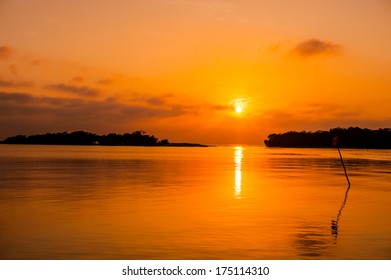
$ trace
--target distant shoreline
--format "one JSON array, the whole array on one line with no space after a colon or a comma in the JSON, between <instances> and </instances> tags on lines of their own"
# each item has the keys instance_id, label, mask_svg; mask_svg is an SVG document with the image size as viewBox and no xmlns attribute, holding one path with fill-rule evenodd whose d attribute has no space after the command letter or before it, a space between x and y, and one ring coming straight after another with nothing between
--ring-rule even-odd
<instances>
[{"instance_id":1,"label":"distant shoreline","mask_svg":"<svg viewBox=\"0 0 391 280\"><path fill-rule=\"evenodd\" d=\"M36 143L32 144L33 143L4 143L4 141L0 141L0 145L26 145L47 146L92 146L113 147L127 147L125 146L132 147L183 147L211 147L211 146L203 144L195 143L171 143L163 145L113 145L93 144L44 144L40 144Z\"/></svg>"},{"instance_id":2,"label":"distant shoreline","mask_svg":"<svg viewBox=\"0 0 391 280\"><path fill-rule=\"evenodd\" d=\"M92 146L129 146L152 147L208 147L207 145L195 143L188 143L184 142L178 143L171 143L166 139L160 140L152 135L148 135L143 131L137 131L130 133L120 134L112 133L105 135L97 135L89 132L81 131L77 131L70 133L66 132L50 133L26 136L27 135L18 135L6 138L6 139L0 142L0 144L9 144L44 145L69 145Z\"/></svg>"},{"instance_id":3,"label":"distant shoreline","mask_svg":"<svg viewBox=\"0 0 391 280\"><path fill-rule=\"evenodd\" d=\"M277 149L291 149L289 148L296 149L334 149L337 147L327 146L318 146L320 147L314 146L269 146L265 146L265 148L270 149L276 148ZM353 150L391 150L391 148L377 148L373 147L369 148L357 147L338 147L341 148Z\"/></svg>"},{"instance_id":4,"label":"distant shoreline","mask_svg":"<svg viewBox=\"0 0 391 280\"><path fill-rule=\"evenodd\" d=\"M376 130L367 129L367 128L350 127L348 128L333 128L328 131L318 131L314 132L300 131L302 132L293 131L277 134L270 134L264 142L267 147L296 148L327 148L336 147L356 149L391 149L391 128L384 128Z\"/></svg>"}]
</instances>

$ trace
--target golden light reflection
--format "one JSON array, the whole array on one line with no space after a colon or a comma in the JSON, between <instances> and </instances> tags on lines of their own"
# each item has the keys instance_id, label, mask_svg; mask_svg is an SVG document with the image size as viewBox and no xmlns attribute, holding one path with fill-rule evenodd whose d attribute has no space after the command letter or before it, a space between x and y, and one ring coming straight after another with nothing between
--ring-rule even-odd
<instances>
[{"instance_id":1,"label":"golden light reflection","mask_svg":"<svg viewBox=\"0 0 391 280\"><path fill-rule=\"evenodd\" d=\"M235 193L235 198L240 199L241 189L242 176L241 169L243 153L243 151L242 147L238 146L236 147L235 148L234 158L235 166L235 188L234 195Z\"/></svg>"}]
</instances>

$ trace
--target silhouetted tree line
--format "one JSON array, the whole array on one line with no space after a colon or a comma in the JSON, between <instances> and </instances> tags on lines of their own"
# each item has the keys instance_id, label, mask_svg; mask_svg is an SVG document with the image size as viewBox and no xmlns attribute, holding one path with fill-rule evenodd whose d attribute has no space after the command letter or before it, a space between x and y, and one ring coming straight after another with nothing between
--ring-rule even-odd
<instances>
[{"instance_id":1,"label":"silhouetted tree line","mask_svg":"<svg viewBox=\"0 0 391 280\"><path fill-rule=\"evenodd\" d=\"M266 140L264 140L265 145L269 147L332 147L333 138L337 136L338 142L337 146L344 148L382 149L391 149L391 128L386 128L375 130L365 128L353 127L347 128L333 128L328 131L324 131L308 132L304 131L300 132L292 131L280 134L270 134Z\"/></svg>"},{"instance_id":2,"label":"silhouetted tree line","mask_svg":"<svg viewBox=\"0 0 391 280\"><path fill-rule=\"evenodd\" d=\"M7 144L34 144L57 145L95 145L126 146L159 146L170 145L169 141L166 139L159 141L154 135L148 135L143 131L136 131L132 133L119 134L113 133L101 136L88 132L80 131L76 131L71 133L66 132L58 133L48 133L44 134L27 136L23 135L19 135L6 138L2 143Z\"/></svg>"}]
</instances>

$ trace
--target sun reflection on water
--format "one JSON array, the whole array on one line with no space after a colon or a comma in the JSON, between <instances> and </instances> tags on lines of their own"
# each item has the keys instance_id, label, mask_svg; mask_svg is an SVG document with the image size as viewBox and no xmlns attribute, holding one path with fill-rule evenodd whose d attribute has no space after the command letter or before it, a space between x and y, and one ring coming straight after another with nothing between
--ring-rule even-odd
<instances>
[{"instance_id":1,"label":"sun reflection on water","mask_svg":"<svg viewBox=\"0 0 391 280\"><path fill-rule=\"evenodd\" d=\"M242 176L241 167L242 163L243 151L242 147L238 146L236 147L235 148L234 158L235 166L235 190L234 195L235 193L235 198L240 199L241 190Z\"/></svg>"}]
</instances>

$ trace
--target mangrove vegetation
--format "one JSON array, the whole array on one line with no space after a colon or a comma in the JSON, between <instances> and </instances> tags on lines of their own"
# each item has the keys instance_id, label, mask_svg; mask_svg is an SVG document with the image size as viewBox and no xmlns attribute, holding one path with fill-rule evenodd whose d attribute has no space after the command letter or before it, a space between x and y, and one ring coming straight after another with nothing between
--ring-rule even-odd
<instances>
[{"instance_id":1,"label":"mangrove vegetation","mask_svg":"<svg viewBox=\"0 0 391 280\"><path fill-rule=\"evenodd\" d=\"M110 133L106 135L99 135L83 131L75 131L70 133L66 132L50 133L26 136L27 135L18 135L6 138L6 139L0 143L6 144L29 144L52 145L95 145L118 146L181 146L202 147L206 145L187 143L171 143L166 139L160 140L155 136L146 134L144 131L139 130L134 132L122 134Z\"/></svg>"},{"instance_id":2,"label":"mangrove vegetation","mask_svg":"<svg viewBox=\"0 0 391 280\"><path fill-rule=\"evenodd\" d=\"M391 149L391 128L385 128L374 130L365 128L353 127L348 128L333 128L328 131L321 131L309 132L303 131L299 132L293 131L277 134L270 134L264 142L267 147L306 147L310 148L331 147L333 146L333 138L338 147L344 148L376 149Z\"/></svg>"}]
</instances>

